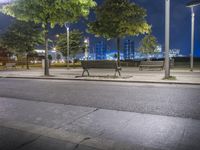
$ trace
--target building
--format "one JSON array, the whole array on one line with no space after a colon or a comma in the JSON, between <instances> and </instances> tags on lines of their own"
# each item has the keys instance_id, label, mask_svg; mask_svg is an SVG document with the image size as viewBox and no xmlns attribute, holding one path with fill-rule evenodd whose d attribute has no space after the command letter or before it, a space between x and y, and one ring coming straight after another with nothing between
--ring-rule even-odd
<instances>
[{"instance_id":1,"label":"building","mask_svg":"<svg viewBox=\"0 0 200 150\"><path fill-rule=\"evenodd\" d=\"M101 41L99 43L98 41L95 45L96 56L96 60L105 60L106 58L106 50L107 48L105 42Z\"/></svg>"},{"instance_id":2,"label":"building","mask_svg":"<svg viewBox=\"0 0 200 150\"><path fill-rule=\"evenodd\" d=\"M125 40L124 43L124 52L123 50L124 54L124 59L127 60L133 59L134 57L135 46L134 41L130 40Z\"/></svg>"},{"instance_id":3,"label":"building","mask_svg":"<svg viewBox=\"0 0 200 150\"><path fill-rule=\"evenodd\" d=\"M162 45L159 44L156 48L155 51L157 53L162 53L163 49L162 51Z\"/></svg>"},{"instance_id":4,"label":"building","mask_svg":"<svg viewBox=\"0 0 200 150\"><path fill-rule=\"evenodd\" d=\"M61 52L54 50L50 50L49 49L48 54L51 58L52 63L64 63L65 62L65 58ZM37 54L39 59L40 58L41 60L41 58L44 59L45 54L45 50L40 49L36 49L35 51Z\"/></svg>"}]
</instances>

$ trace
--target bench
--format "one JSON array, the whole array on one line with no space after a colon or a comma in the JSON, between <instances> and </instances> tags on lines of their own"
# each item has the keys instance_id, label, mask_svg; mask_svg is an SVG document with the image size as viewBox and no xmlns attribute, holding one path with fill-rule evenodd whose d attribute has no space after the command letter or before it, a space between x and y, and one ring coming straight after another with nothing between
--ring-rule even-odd
<instances>
[{"instance_id":1,"label":"bench","mask_svg":"<svg viewBox=\"0 0 200 150\"><path fill-rule=\"evenodd\" d=\"M142 71L144 67L145 68L160 68L162 71L164 67L164 61L141 61L140 65L139 66L139 70Z\"/></svg>"},{"instance_id":2,"label":"bench","mask_svg":"<svg viewBox=\"0 0 200 150\"><path fill-rule=\"evenodd\" d=\"M5 68L16 68L16 63L14 62L12 63L7 63L5 64Z\"/></svg>"},{"instance_id":3,"label":"bench","mask_svg":"<svg viewBox=\"0 0 200 150\"><path fill-rule=\"evenodd\" d=\"M90 61L81 61L81 65L83 69L82 77L83 75L84 77L84 73L87 72L88 76L90 76L89 71L89 69L114 69L115 71L114 77L115 75L116 77L116 73L118 73L120 77L121 75L120 70L121 72L121 67L119 67L117 61L113 60L104 60L92 61L88 60Z\"/></svg>"}]
</instances>

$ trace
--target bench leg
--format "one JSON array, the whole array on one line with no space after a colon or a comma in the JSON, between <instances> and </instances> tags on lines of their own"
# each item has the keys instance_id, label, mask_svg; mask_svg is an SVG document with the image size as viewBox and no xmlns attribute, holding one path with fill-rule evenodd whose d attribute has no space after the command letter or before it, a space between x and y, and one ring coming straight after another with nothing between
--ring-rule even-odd
<instances>
[{"instance_id":1,"label":"bench leg","mask_svg":"<svg viewBox=\"0 0 200 150\"><path fill-rule=\"evenodd\" d=\"M90 76L89 73L90 72L86 69L84 69L82 75L83 78L85 72L87 72L88 76Z\"/></svg>"},{"instance_id":2,"label":"bench leg","mask_svg":"<svg viewBox=\"0 0 200 150\"><path fill-rule=\"evenodd\" d=\"M116 75L117 71L115 70L114 78L115 76L116 78Z\"/></svg>"},{"instance_id":3,"label":"bench leg","mask_svg":"<svg viewBox=\"0 0 200 150\"><path fill-rule=\"evenodd\" d=\"M89 77L90 75L88 70L87 69L86 71L88 75Z\"/></svg>"},{"instance_id":4,"label":"bench leg","mask_svg":"<svg viewBox=\"0 0 200 150\"><path fill-rule=\"evenodd\" d=\"M121 77L121 73L119 69L118 71L117 71L120 77Z\"/></svg>"},{"instance_id":5,"label":"bench leg","mask_svg":"<svg viewBox=\"0 0 200 150\"><path fill-rule=\"evenodd\" d=\"M115 78L117 73L118 73L120 77L121 75L121 74L120 70L117 70L116 68L115 72L115 76L114 74Z\"/></svg>"}]
</instances>

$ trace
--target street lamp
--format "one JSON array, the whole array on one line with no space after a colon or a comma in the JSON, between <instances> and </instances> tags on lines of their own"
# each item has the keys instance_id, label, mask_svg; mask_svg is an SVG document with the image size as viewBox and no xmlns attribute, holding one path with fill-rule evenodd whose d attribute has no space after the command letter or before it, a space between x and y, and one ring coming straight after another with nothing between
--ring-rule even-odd
<instances>
[{"instance_id":1,"label":"street lamp","mask_svg":"<svg viewBox=\"0 0 200 150\"><path fill-rule=\"evenodd\" d=\"M59 38L60 35L58 34L56 34L56 38Z\"/></svg>"},{"instance_id":2,"label":"street lamp","mask_svg":"<svg viewBox=\"0 0 200 150\"><path fill-rule=\"evenodd\" d=\"M200 0L195 0L191 2L186 5L187 7L191 8L191 47L190 62L190 70L193 71L193 68L194 64L193 66L194 62L194 32L195 20L195 16L194 7L198 5L200 5Z\"/></svg>"},{"instance_id":3,"label":"street lamp","mask_svg":"<svg viewBox=\"0 0 200 150\"><path fill-rule=\"evenodd\" d=\"M69 23L66 22L65 25L66 30L67 34L67 69L69 69L69 57L70 53L69 50L70 52L69 47L70 49L69 44Z\"/></svg>"},{"instance_id":4,"label":"street lamp","mask_svg":"<svg viewBox=\"0 0 200 150\"><path fill-rule=\"evenodd\" d=\"M166 79L170 77L170 65L169 54L170 38L170 0L165 0L165 77Z\"/></svg>"}]
</instances>

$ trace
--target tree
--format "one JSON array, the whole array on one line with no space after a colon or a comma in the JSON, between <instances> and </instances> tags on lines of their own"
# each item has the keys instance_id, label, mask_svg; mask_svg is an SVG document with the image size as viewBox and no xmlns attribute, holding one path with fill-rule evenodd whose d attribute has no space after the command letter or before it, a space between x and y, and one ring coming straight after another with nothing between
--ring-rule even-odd
<instances>
[{"instance_id":1,"label":"tree","mask_svg":"<svg viewBox=\"0 0 200 150\"><path fill-rule=\"evenodd\" d=\"M150 34L147 35L141 40L139 50L140 51L145 54L152 54L157 52L156 49L158 45L158 43L156 37Z\"/></svg>"},{"instance_id":2,"label":"tree","mask_svg":"<svg viewBox=\"0 0 200 150\"><path fill-rule=\"evenodd\" d=\"M15 54L24 55L26 56L26 64L28 70L29 68L29 62L28 58L34 50L37 45L42 44L43 40L42 38L41 27L31 22L15 21L9 28L8 26L8 30L1 36L1 44L6 48Z\"/></svg>"},{"instance_id":3,"label":"tree","mask_svg":"<svg viewBox=\"0 0 200 150\"><path fill-rule=\"evenodd\" d=\"M102 36L105 38L109 39L113 38L117 39L118 61L119 63L120 59L120 38L121 38L128 35L131 36L135 36L141 34L148 33L151 27L148 25L145 19L146 15L146 11L145 10L134 3L130 3L129 0L105 0L102 5L98 6L95 11L96 15L96 20L93 22L89 23L89 32L94 34L97 36Z\"/></svg>"},{"instance_id":4,"label":"tree","mask_svg":"<svg viewBox=\"0 0 200 150\"><path fill-rule=\"evenodd\" d=\"M28 21L32 21L36 23L41 24L44 30L45 47L45 70L44 74L48 76L49 75L48 60L48 39L49 23L52 28L57 24L63 26L65 22L71 23L76 21L81 17L86 17L89 13L89 9L95 6L97 4L92 0L65 0L67 1L61 0L15 0L14 2L3 7L2 12L8 15L15 17L19 20Z\"/></svg>"},{"instance_id":5,"label":"tree","mask_svg":"<svg viewBox=\"0 0 200 150\"><path fill-rule=\"evenodd\" d=\"M69 40L70 54L74 60L75 59L76 54L82 50L83 48L83 33L78 30L72 30L72 32L71 30L69 34L70 39ZM56 49L60 51L65 56L67 56L67 33L63 33L65 34L60 34L56 43Z\"/></svg>"}]
</instances>

